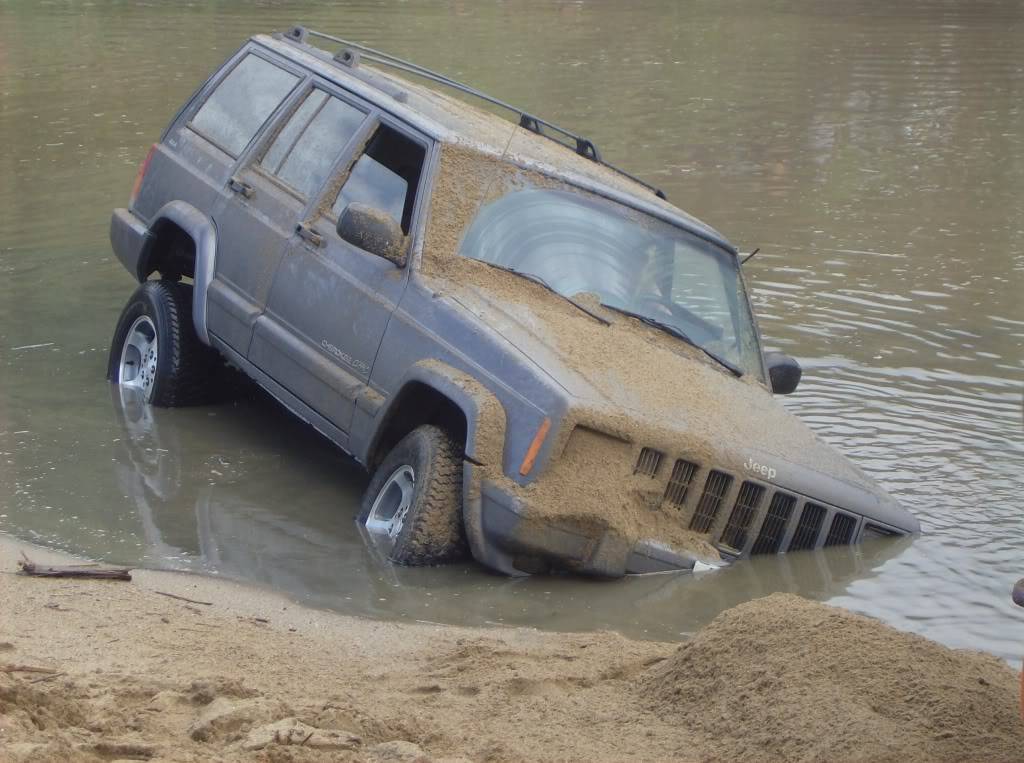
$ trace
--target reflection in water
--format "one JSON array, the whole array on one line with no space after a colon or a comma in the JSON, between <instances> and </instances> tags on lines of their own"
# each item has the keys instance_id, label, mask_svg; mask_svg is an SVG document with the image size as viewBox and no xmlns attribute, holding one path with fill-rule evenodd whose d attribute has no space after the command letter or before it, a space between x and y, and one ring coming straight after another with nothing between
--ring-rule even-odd
<instances>
[{"instance_id":1,"label":"reflection in water","mask_svg":"<svg viewBox=\"0 0 1024 763\"><path fill-rule=\"evenodd\" d=\"M269 448L280 442L284 414L268 401L241 403L242 416L265 417L269 426L249 435L245 448L223 448L213 453L188 446L190 432L179 417L144 404L137 390L110 385L114 413L124 429L114 457L114 471L120 489L133 501L146 547L143 554L154 564L208 572L280 586L297 593L337 588L337 578L351 574L350 564L367 565L356 531L353 514L362 480L357 469L343 462L342 471L351 486L341 504L327 504L291 494L294 485L309 480L326 484L337 476L337 463L328 470L317 469L327 459L342 461L323 443L320 457L301 464L286 464L290 487L281 486L281 475L265 463L276 455ZM289 434L299 441L316 436L296 424ZM217 421L217 429L233 423Z\"/></svg>"},{"instance_id":2,"label":"reflection in water","mask_svg":"<svg viewBox=\"0 0 1024 763\"><path fill-rule=\"evenodd\" d=\"M101 0L90 4L0 3L0 348L0 530L113 562L171 566L242 577L283 588L314 603L385 616L610 628L664 635L691 631L718 609L770 590L792 590L841 603L956 646L981 647L1008 658L1019 658L1024 633L1007 591L1024 572L1024 442L1021 389L1024 330L1024 81L1021 70L1024 5L1013 0L936 0L742 3L551 3L517 0L496 4L367 2L337 6L305 0L132 5ZM669 576L606 585L555 578L515 582L489 576L470 566L412 572L376 563L352 524L365 477L335 451L272 404L248 401L225 407L113 414L103 364L113 325L133 285L109 251L109 210L124 204L140 159L184 99L247 35L299 22L361 40L457 77L592 137L607 158L663 188L671 200L726 232L742 250L763 249L745 268L767 343L802 360L805 383L784 403L852 457L922 519L925 534L912 542L754 561L701 577Z\"/></svg>"},{"instance_id":3,"label":"reflection in water","mask_svg":"<svg viewBox=\"0 0 1024 763\"><path fill-rule=\"evenodd\" d=\"M187 478L201 470L189 460L199 456L186 447L188 431L182 429L181 418L143 405L136 390L110 386L114 412L125 431L113 466L119 485L135 505L145 547L141 555L157 566L207 571L231 578L275 587L304 601L357 613L471 624L505 622L563 629L616 628L639 636L672 638L698 627L723 609L756 596L785 590L823 599L842 592L851 580L861 579L908 544L906 539L761 560L712 573L636 576L623 583L604 583L567 578L516 580L486 574L472 565L427 569L406 569L392 565L354 521L355 499L331 512L320 504L286 502L260 474L257 439L248 458L216 456L211 478L204 482ZM332 474L313 465L306 473L320 484L329 482ZM268 400L250 412L275 415Z\"/></svg>"}]
</instances>

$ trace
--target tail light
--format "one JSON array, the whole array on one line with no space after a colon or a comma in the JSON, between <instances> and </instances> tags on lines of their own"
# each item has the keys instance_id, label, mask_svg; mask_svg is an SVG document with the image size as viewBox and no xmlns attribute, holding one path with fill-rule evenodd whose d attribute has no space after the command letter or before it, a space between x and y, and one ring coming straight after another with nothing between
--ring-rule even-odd
<instances>
[{"instance_id":1,"label":"tail light","mask_svg":"<svg viewBox=\"0 0 1024 763\"><path fill-rule=\"evenodd\" d=\"M129 207L133 207L141 187L145 175L148 169L154 154L157 148L157 144L153 144L149 150L145 158L139 167L134 183L129 202Z\"/></svg>"}]
</instances>

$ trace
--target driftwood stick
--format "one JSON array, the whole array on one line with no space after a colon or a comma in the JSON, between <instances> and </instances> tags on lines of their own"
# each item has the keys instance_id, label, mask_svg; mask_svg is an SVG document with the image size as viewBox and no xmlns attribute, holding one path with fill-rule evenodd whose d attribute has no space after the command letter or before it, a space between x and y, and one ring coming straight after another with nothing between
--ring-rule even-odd
<instances>
[{"instance_id":1,"label":"driftwood stick","mask_svg":"<svg viewBox=\"0 0 1024 763\"><path fill-rule=\"evenodd\" d=\"M45 675L41 677L30 680L29 683L33 684L47 681L55 679L61 676L67 675L63 672L56 672L51 674Z\"/></svg>"},{"instance_id":2,"label":"driftwood stick","mask_svg":"<svg viewBox=\"0 0 1024 763\"><path fill-rule=\"evenodd\" d=\"M202 601L196 600L178 595L160 591L154 591L154 593L178 600L194 604L209 606L212 606L213 602Z\"/></svg>"},{"instance_id":3,"label":"driftwood stick","mask_svg":"<svg viewBox=\"0 0 1024 763\"><path fill-rule=\"evenodd\" d=\"M125 568L89 566L79 565L57 566L42 566L31 561L23 552L22 559L18 563L22 574L37 577L74 578L120 580L131 581L130 571Z\"/></svg>"}]
</instances>

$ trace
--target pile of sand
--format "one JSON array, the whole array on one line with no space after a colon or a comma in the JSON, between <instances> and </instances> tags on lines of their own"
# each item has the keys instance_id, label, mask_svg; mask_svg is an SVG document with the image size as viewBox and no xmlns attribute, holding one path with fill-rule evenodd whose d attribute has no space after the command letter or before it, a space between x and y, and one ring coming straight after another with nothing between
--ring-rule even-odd
<instances>
[{"instance_id":1,"label":"pile of sand","mask_svg":"<svg viewBox=\"0 0 1024 763\"><path fill-rule=\"evenodd\" d=\"M1024 727L1018 710L1018 677L1002 660L979 653L951 650L916 635L901 632L868 618L789 595L776 594L728 609L645 678L651 712L670 716L702 735L716 748L713 756L737 760L1024 761Z\"/></svg>"},{"instance_id":2,"label":"pile of sand","mask_svg":"<svg viewBox=\"0 0 1024 763\"><path fill-rule=\"evenodd\" d=\"M214 579L138 570L130 583L30 578L0 573L0 763L136 760L215 763L238 761L455 763L545 761L883 761L1024 761L1024 727L1018 714L1018 674L993 657L954 651L844 611L789 596L773 596L729 609L685 645L634 641L612 633L560 634L517 628L483 629L378 622L307 609L276 595ZM0 571L13 570L17 554L24 549L46 563L61 563L56 555L5 543L0 536Z\"/></svg>"}]
</instances>

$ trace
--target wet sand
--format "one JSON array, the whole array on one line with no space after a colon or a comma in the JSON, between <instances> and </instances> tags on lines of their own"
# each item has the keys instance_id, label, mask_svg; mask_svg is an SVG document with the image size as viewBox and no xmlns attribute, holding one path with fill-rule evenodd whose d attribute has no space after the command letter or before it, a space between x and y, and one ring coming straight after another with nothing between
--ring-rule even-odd
<instances>
[{"instance_id":1,"label":"wet sand","mask_svg":"<svg viewBox=\"0 0 1024 763\"><path fill-rule=\"evenodd\" d=\"M135 570L132 582L55 580L0 573L0 761L109 760L210 761L455 761L940 760L1024 760L1024 729L1018 712L1018 674L992 656L952 650L838 609L779 594L730 609L685 644L633 641L612 633L554 634L520 628L486 629L381 622L307 609L272 593L201 576ZM12 573L21 550L42 563L69 563L69 558L0 536L0 570Z\"/></svg>"}]
</instances>

